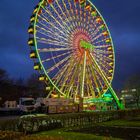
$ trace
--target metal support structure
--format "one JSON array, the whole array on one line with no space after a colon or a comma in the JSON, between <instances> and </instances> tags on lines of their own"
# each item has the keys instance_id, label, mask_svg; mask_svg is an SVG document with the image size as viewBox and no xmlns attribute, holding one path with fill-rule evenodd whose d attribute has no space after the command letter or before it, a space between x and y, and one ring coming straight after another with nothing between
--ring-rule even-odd
<instances>
[{"instance_id":1,"label":"metal support structure","mask_svg":"<svg viewBox=\"0 0 140 140\"><path fill-rule=\"evenodd\" d=\"M82 78L81 82L82 81L81 83L81 88L80 95L83 99L84 95L84 83L85 79L86 65L86 51L84 51L84 61L83 65Z\"/></svg>"},{"instance_id":2,"label":"metal support structure","mask_svg":"<svg viewBox=\"0 0 140 140\"><path fill-rule=\"evenodd\" d=\"M93 54L90 54L91 58L95 65L97 69L100 73L104 80L107 86L108 86L111 93L117 104L119 108L120 109L124 109L124 107L122 103L121 104L115 92L108 81L104 74L100 68L96 61L92 55Z\"/></svg>"}]
</instances>

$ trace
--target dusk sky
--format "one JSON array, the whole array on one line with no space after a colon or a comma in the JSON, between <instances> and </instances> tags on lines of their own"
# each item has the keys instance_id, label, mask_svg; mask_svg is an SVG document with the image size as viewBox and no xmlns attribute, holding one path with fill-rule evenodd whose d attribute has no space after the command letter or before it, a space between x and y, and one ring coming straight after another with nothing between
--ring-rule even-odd
<instances>
[{"instance_id":1,"label":"dusk sky","mask_svg":"<svg viewBox=\"0 0 140 140\"><path fill-rule=\"evenodd\" d=\"M105 19L110 30L114 42L116 59L116 65L115 74L113 82L113 87L121 87L125 79L132 75L140 72L140 0L92 0L93 3L101 13ZM7 70L8 74L13 78L22 78L27 79L31 74L35 72L33 69L33 63L29 56L29 48L27 44L28 36L27 30L29 25L29 19L34 8L40 0L1 0L0 7L0 68Z\"/></svg>"}]
</instances>

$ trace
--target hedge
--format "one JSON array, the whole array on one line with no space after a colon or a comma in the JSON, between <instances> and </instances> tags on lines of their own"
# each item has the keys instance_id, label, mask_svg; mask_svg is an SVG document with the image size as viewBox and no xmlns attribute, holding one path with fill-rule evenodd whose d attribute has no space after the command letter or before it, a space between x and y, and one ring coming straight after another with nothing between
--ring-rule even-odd
<instances>
[{"instance_id":1,"label":"hedge","mask_svg":"<svg viewBox=\"0 0 140 140\"><path fill-rule=\"evenodd\" d=\"M48 115L40 115L42 116L34 115L27 115L23 116L18 119L14 119L2 120L0 122L0 130L9 130L18 131L26 133L32 133L36 132L49 130L53 129L60 128L70 129L74 127L81 128L86 127L90 127L95 125L95 123L108 121L111 120L122 119L126 119L131 117L135 117L139 115L140 115L140 110L118 110L120 111L115 111L97 112L91 112L73 113L62 114Z\"/></svg>"}]
</instances>

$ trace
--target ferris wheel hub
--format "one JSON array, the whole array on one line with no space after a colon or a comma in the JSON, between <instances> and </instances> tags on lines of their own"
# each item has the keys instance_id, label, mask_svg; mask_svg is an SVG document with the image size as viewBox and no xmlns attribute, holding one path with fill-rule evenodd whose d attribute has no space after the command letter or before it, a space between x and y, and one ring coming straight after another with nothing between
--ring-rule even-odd
<instances>
[{"instance_id":1,"label":"ferris wheel hub","mask_svg":"<svg viewBox=\"0 0 140 140\"><path fill-rule=\"evenodd\" d=\"M79 56L83 55L85 48L83 47L81 47L81 41L88 42L90 42L91 39L90 36L86 30L82 29L75 29L75 30L70 37L71 43L73 48L76 49L76 54Z\"/></svg>"},{"instance_id":2,"label":"ferris wheel hub","mask_svg":"<svg viewBox=\"0 0 140 140\"><path fill-rule=\"evenodd\" d=\"M80 46L85 49L92 50L96 47L90 43L83 40L80 41Z\"/></svg>"}]
</instances>

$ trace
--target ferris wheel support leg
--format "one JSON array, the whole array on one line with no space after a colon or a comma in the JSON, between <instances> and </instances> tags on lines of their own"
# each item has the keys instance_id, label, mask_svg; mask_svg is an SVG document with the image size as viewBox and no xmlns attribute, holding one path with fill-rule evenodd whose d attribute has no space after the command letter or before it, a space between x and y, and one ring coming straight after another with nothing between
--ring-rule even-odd
<instances>
[{"instance_id":1,"label":"ferris wheel support leg","mask_svg":"<svg viewBox=\"0 0 140 140\"><path fill-rule=\"evenodd\" d=\"M90 52L90 54L91 58L95 65L97 69L100 73L104 80L107 86L108 86L111 93L116 102L119 109L124 109L124 105L120 102L115 92L108 81L106 77L100 68L100 67L94 58Z\"/></svg>"},{"instance_id":2,"label":"ferris wheel support leg","mask_svg":"<svg viewBox=\"0 0 140 140\"><path fill-rule=\"evenodd\" d=\"M124 104L121 102L119 100L114 90L111 86L112 85L109 85L109 89L111 93L117 104L120 110L121 108L121 110L124 109Z\"/></svg>"},{"instance_id":3,"label":"ferris wheel support leg","mask_svg":"<svg viewBox=\"0 0 140 140\"><path fill-rule=\"evenodd\" d=\"M83 99L84 95L84 83L85 79L86 65L86 51L84 51L84 57L83 70L82 74L81 87L80 95Z\"/></svg>"}]
</instances>

